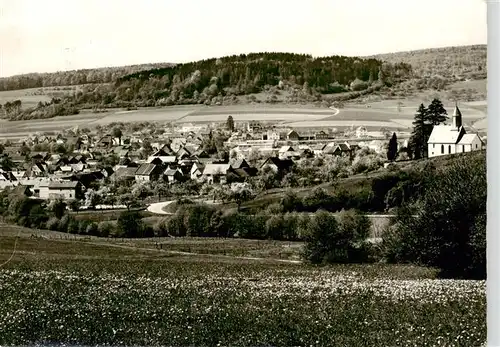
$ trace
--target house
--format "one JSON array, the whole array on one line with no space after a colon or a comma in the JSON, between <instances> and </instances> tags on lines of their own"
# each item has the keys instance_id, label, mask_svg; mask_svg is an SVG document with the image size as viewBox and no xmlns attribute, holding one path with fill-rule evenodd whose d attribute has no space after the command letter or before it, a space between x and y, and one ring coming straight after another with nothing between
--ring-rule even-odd
<instances>
[{"instance_id":1,"label":"house","mask_svg":"<svg viewBox=\"0 0 500 347\"><path fill-rule=\"evenodd\" d=\"M97 141L96 146L96 147L103 148L110 148L113 144L113 137L110 135L105 135Z\"/></svg>"},{"instance_id":2,"label":"house","mask_svg":"<svg viewBox=\"0 0 500 347\"><path fill-rule=\"evenodd\" d=\"M182 159L191 157L191 152L185 147L187 146L183 146L179 148L179 149L176 153L176 155L178 159Z\"/></svg>"},{"instance_id":3,"label":"house","mask_svg":"<svg viewBox=\"0 0 500 347\"><path fill-rule=\"evenodd\" d=\"M39 177L44 176L46 175L48 170L47 165L43 164L39 162L35 162L37 163L29 164L25 165L26 173L27 177Z\"/></svg>"},{"instance_id":4,"label":"house","mask_svg":"<svg viewBox=\"0 0 500 347\"><path fill-rule=\"evenodd\" d=\"M292 130L287 133L286 138L289 141L299 141L300 137L298 133L294 130Z\"/></svg>"},{"instance_id":5,"label":"house","mask_svg":"<svg viewBox=\"0 0 500 347\"><path fill-rule=\"evenodd\" d=\"M283 146L278 150L278 154L280 158L287 158L298 157L299 155L292 146Z\"/></svg>"},{"instance_id":6,"label":"house","mask_svg":"<svg viewBox=\"0 0 500 347\"><path fill-rule=\"evenodd\" d=\"M66 145L73 148L73 149L77 151L81 149L82 149L83 142L81 138L78 136L68 136L65 140Z\"/></svg>"},{"instance_id":7,"label":"house","mask_svg":"<svg viewBox=\"0 0 500 347\"><path fill-rule=\"evenodd\" d=\"M249 168L250 166L245 159L242 158L237 160L232 164L231 163L231 168L236 169Z\"/></svg>"},{"instance_id":8,"label":"house","mask_svg":"<svg viewBox=\"0 0 500 347\"><path fill-rule=\"evenodd\" d=\"M174 164L177 162L177 158L174 154L174 156L165 155L167 156L151 156L145 161L148 163L150 163L160 165L165 164L169 165L170 164Z\"/></svg>"},{"instance_id":9,"label":"house","mask_svg":"<svg viewBox=\"0 0 500 347\"><path fill-rule=\"evenodd\" d=\"M326 146L325 144L316 144L312 146L311 149L315 156L321 156L323 153L323 151Z\"/></svg>"},{"instance_id":10,"label":"house","mask_svg":"<svg viewBox=\"0 0 500 347\"><path fill-rule=\"evenodd\" d=\"M262 130L263 128L262 124L258 121L251 121L247 123L247 131L252 132L257 132Z\"/></svg>"},{"instance_id":11,"label":"house","mask_svg":"<svg viewBox=\"0 0 500 347\"><path fill-rule=\"evenodd\" d=\"M160 148L160 149L153 153L150 157L156 157L167 156L172 153L174 152L172 150L168 151L168 152L162 148Z\"/></svg>"},{"instance_id":12,"label":"house","mask_svg":"<svg viewBox=\"0 0 500 347\"><path fill-rule=\"evenodd\" d=\"M266 140L279 141L280 139L280 134L278 131L274 130L267 130L266 132L262 134L262 140Z\"/></svg>"},{"instance_id":13,"label":"house","mask_svg":"<svg viewBox=\"0 0 500 347\"><path fill-rule=\"evenodd\" d=\"M135 178L135 174L137 170L137 167L119 167L121 168L116 168L116 169L110 177L109 177L112 182L123 181L133 181Z\"/></svg>"},{"instance_id":14,"label":"house","mask_svg":"<svg viewBox=\"0 0 500 347\"><path fill-rule=\"evenodd\" d=\"M203 171L202 178L206 180L209 183L225 183L226 179L226 174L230 167L230 164L216 163L218 164L212 163L210 164L206 164L206 165Z\"/></svg>"},{"instance_id":15,"label":"house","mask_svg":"<svg viewBox=\"0 0 500 347\"><path fill-rule=\"evenodd\" d=\"M145 163L140 166L137 169L135 173L135 177L136 181L151 181L158 180L162 172L161 166L155 165L156 164Z\"/></svg>"},{"instance_id":16,"label":"house","mask_svg":"<svg viewBox=\"0 0 500 347\"><path fill-rule=\"evenodd\" d=\"M314 136L315 140L326 140L330 138L329 134L322 130L314 134Z\"/></svg>"},{"instance_id":17,"label":"house","mask_svg":"<svg viewBox=\"0 0 500 347\"><path fill-rule=\"evenodd\" d=\"M360 147L357 145L350 145L350 144L346 142L342 143L333 143L333 142L326 145L323 150L323 154L330 155L342 156L345 155L351 155Z\"/></svg>"},{"instance_id":18,"label":"house","mask_svg":"<svg viewBox=\"0 0 500 347\"><path fill-rule=\"evenodd\" d=\"M284 173L290 171L294 164L294 162L290 159L281 159L277 157L271 157L267 159L266 159L259 169L263 170L267 168L268 168L275 172L276 173Z\"/></svg>"},{"instance_id":19,"label":"house","mask_svg":"<svg viewBox=\"0 0 500 347\"><path fill-rule=\"evenodd\" d=\"M47 152L32 152L31 154L30 152L30 157L33 162L37 162L49 160L50 158L50 154Z\"/></svg>"},{"instance_id":20,"label":"house","mask_svg":"<svg viewBox=\"0 0 500 347\"><path fill-rule=\"evenodd\" d=\"M249 177L253 177L257 175L258 171L257 168L252 167L248 167L236 168L230 167L227 172L226 176L226 180L228 183L239 182L245 182Z\"/></svg>"},{"instance_id":21,"label":"house","mask_svg":"<svg viewBox=\"0 0 500 347\"><path fill-rule=\"evenodd\" d=\"M16 186L16 185L20 183L17 180L11 172L0 172L0 190L10 187Z\"/></svg>"},{"instance_id":22,"label":"house","mask_svg":"<svg viewBox=\"0 0 500 347\"><path fill-rule=\"evenodd\" d=\"M10 192L16 195L20 196L24 196L29 197L33 195L33 194L27 185L18 185L14 187L13 187Z\"/></svg>"},{"instance_id":23,"label":"house","mask_svg":"<svg viewBox=\"0 0 500 347\"><path fill-rule=\"evenodd\" d=\"M361 126L356 129L356 137L359 138L366 137L367 135L367 128L363 126Z\"/></svg>"},{"instance_id":24,"label":"house","mask_svg":"<svg viewBox=\"0 0 500 347\"><path fill-rule=\"evenodd\" d=\"M69 200L81 198L82 186L80 182L76 181L51 181L48 185L48 199L57 199L59 198L65 200Z\"/></svg>"},{"instance_id":25,"label":"house","mask_svg":"<svg viewBox=\"0 0 500 347\"><path fill-rule=\"evenodd\" d=\"M462 124L462 113L456 105L452 118L452 125L438 125L434 126L428 141L428 157L433 157L445 155L475 151L484 149L484 143L477 134L467 134Z\"/></svg>"},{"instance_id":26,"label":"house","mask_svg":"<svg viewBox=\"0 0 500 347\"><path fill-rule=\"evenodd\" d=\"M199 149L193 153L194 156L198 158L208 158L210 157L206 151L201 148Z\"/></svg>"},{"instance_id":27,"label":"house","mask_svg":"<svg viewBox=\"0 0 500 347\"><path fill-rule=\"evenodd\" d=\"M205 166L204 164L195 162L192 166L190 172L190 178L193 180L198 180L202 177Z\"/></svg>"},{"instance_id":28,"label":"house","mask_svg":"<svg viewBox=\"0 0 500 347\"><path fill-rule=\"evenodd\" d=\"M184 175L181 169L179 168L173 168L167 167L163 174L168 184L171 184L175 182L180 182L184 180Z\"/></svg>"}]
</instances>

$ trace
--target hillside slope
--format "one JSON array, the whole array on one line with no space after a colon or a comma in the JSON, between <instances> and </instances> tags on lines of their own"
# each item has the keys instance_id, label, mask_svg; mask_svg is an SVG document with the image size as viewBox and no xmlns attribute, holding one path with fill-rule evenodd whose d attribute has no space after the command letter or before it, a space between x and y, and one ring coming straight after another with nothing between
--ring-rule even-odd
<instances>
[{"instance_id":1,"label":"hillside slope","mask_svg":"<svg viewBox=\"0 0 500 347\"><path fill-rule=\"evenodd\" d=\"M421 78L430 78L434 76L439 76L449 79L479 79L486 78L487 66L487 45L471 45L469 46L457 46L419 50L381 54L365 57L377 59L393 63L403 62L411 65L415 76Z\"/></svg>"}]
</instances>

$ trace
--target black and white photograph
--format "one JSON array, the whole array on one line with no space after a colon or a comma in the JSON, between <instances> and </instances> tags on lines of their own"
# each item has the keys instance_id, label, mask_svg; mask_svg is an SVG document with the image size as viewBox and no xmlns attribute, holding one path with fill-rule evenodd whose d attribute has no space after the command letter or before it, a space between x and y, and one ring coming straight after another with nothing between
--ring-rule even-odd
<instances>
[{"instance_id":1,"label":"black and white photograph","mask_svg":"<svg viewBox=\"0 0 500 347\"><path fill-rule=\"evenodd\" d=\"M499 98L500 65L500 38L493 38L492 22L500 22L500 3L477 0L255 0L251 1L153 0L0 0L0 346L141 346L286 347L290 346L363 347L500 346L500 303L487 315L491 297L500 297L500 261L489 261L500 245L500 221L489 212L500 212L500 203L487 201L491 179L500 175L500 161L487 169L488 119L494 124L492 151L500 154L500 105L487 96ZM500 182L495 194L500 199Z\"/></svg>"}]
</instances>

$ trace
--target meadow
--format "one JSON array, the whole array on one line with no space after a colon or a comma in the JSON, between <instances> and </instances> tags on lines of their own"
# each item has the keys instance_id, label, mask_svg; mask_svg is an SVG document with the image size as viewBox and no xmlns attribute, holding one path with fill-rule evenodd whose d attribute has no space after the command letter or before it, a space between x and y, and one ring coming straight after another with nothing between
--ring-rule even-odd
<instances>
[{"instance_id":1,"label":"meadow","mask_svg":"<svg viewBox=\"0 0 500 347\"><path fill-rule=\"evenodd\" d=\"M424 93L401 99L380 100L380 98L370 98L347 103L339 112L310 104L301 105L285 104L253 104L218 106L190 105L148 108L133 110L110 109L103 113L94 113L90 110L82 110L80 115L50 118L52 119L8 122L3 120L0 124L0 136L7 138L23 137L39 131L58 131L76 126L85 127L92 127L118 122L137 122L141 121L162 122L191 123L224 122L230 114L236 121L245 122L252 120L267 122L277 122L294 128L305 129L328 127L345 128L362 125L375 130L383 127L395 130L402 130L410 128L416 110L421 102L429 103L432 97L437 96L442 99L449 114L453 112L454 103L449 100L448 92L444 92ZM45 88L42 95L32 95L40 92L40 89L0 92L0 102L11 101L17 98L23 99L24 107L33 106L39 101L47 101L54 92L62 93L66 90L54 91L50 88ZM460 105L466 125L473 125L475 129L482 131L487 127L485 103L465 102ZM485 80L480 81L458 82L450 86L449 90L461 90L467 88L482 91L486 86Z\"/></svg>"},{"instance_id":2,"label":"meadow","mask_svg":"<svg viewBox=\"0 0 500 347\"><path fill-rule=\"evenodd\" d=\"M339 265L319 267L276 259L272 251L253 255L259 258L241 257L232 252L233 248L271 250L286 246L285 242L211 239L203 243L197 239L125 240L111 240L71 235L65 239L61 233L31 230L0 225L0 324L0 345L68 344L86 345L249 346L480 346L486 339L485 304L485 281L437 280L435 270L411 266L367 265ZM182 253L182 247L194 250L213 249L211 254ZM9 262L15 241L18 235L16 252Z\"/></svg>"}]
</instances>

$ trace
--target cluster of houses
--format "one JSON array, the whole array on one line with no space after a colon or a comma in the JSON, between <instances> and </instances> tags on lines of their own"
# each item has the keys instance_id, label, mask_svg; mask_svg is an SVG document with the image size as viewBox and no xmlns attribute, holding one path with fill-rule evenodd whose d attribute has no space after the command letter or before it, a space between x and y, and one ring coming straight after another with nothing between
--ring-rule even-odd
<instances>
[{"instance_id":1,"label":"cluster of houses","mask_svg":"<svg viewBox=\"0 0 500 347\"><path fill-rule=\"evenodd\" d=\"M203 148L203 143L206 136L210 136L210 132L200 127L194 129L184 126L179 134L165 132L153 136L138 132L118 138L108 134L98 136L87 134L64 136L60 134L53 138L43 135L30 137L19 143L6 145L0 157L2 162L6 159L11 162L11 167L0 169L0 188L13 187L19 190L24 190L32 196L44 199L61 198L68 200L84 198L84 191L97 182L109 181L150 182L162 179L169 184L191 180L212 183L242 182L256 175L267 166L276 172L289 170L297 159L323 156L353 156L361 146L372 148L370 143L359 143L340 141L331 141L332 133L321 131L313 135L313 142L310 135L301 136L294 130L289 130L284 134L274 129L264 129L259 122L249 122L248 129L233 132L224 144L230 151L230 160L215 160ZM467 134L462 124L462 116L457 106L453 115L452 124L435 126L428 142L429 157L483 149L484 144L477 134ZM69 154L53 154L54 151L38 152L26 151L26 147L44 144L61 145L71 149ZM256 168L249 164L257 162L250 157L253 151L259 151L259 157L268 158ZM147 141L151 147L147 157L142 146ZM111 157L115 158L112 163L107 159Z\"/></svg>"},{"instance_id":2,"label":"cluster of houses","mask_svg":"<svg viewBox=\"0 0 500 347\"><path fill-rule=\"evenodd\" d=\"M257 167L251 166L244 152L238 152L238 145L228 146L234 153L231 160L219 160L211 158L202 147L203 137L209 133L195 132L191 130L180 136L165 134L149 138L138 134L121 138L117 138L107 134L93 141L93 136L86 134L75 136L67 136L59 135L54 138L43 136L27 138L23 143L11 144L3 149L2 159L8 157L14 166L9 169L0 169L0 189L7 187L25 188L29 195L44 199L61 198L67 200L83 198L85 190L92 186L93 182L111 181L148 182L162 179L169 184L191 180L213 183L242 182L249 178L257 175L259 170L269 167L275 172L289 170L293 165L295 160L302 158L310 158L320 155L351 155L360 147L353 144L332 142L314 146L300 145L297 140L295 145L284 145L280 147L271 146L271 150L266 155L264 146L250 143L249 147L258 148L267 159ZM22 147L49 143L59 145L64 145L73 149L70 155L56 154L49 152L34 152L24 153ZM147 138L153 151L149 156L145 157L141 147ZM287 139L298 139L297 132L289 131ZM115 157L114 165L108 164L106 158Z\"/></svg>"}]
</instances>

